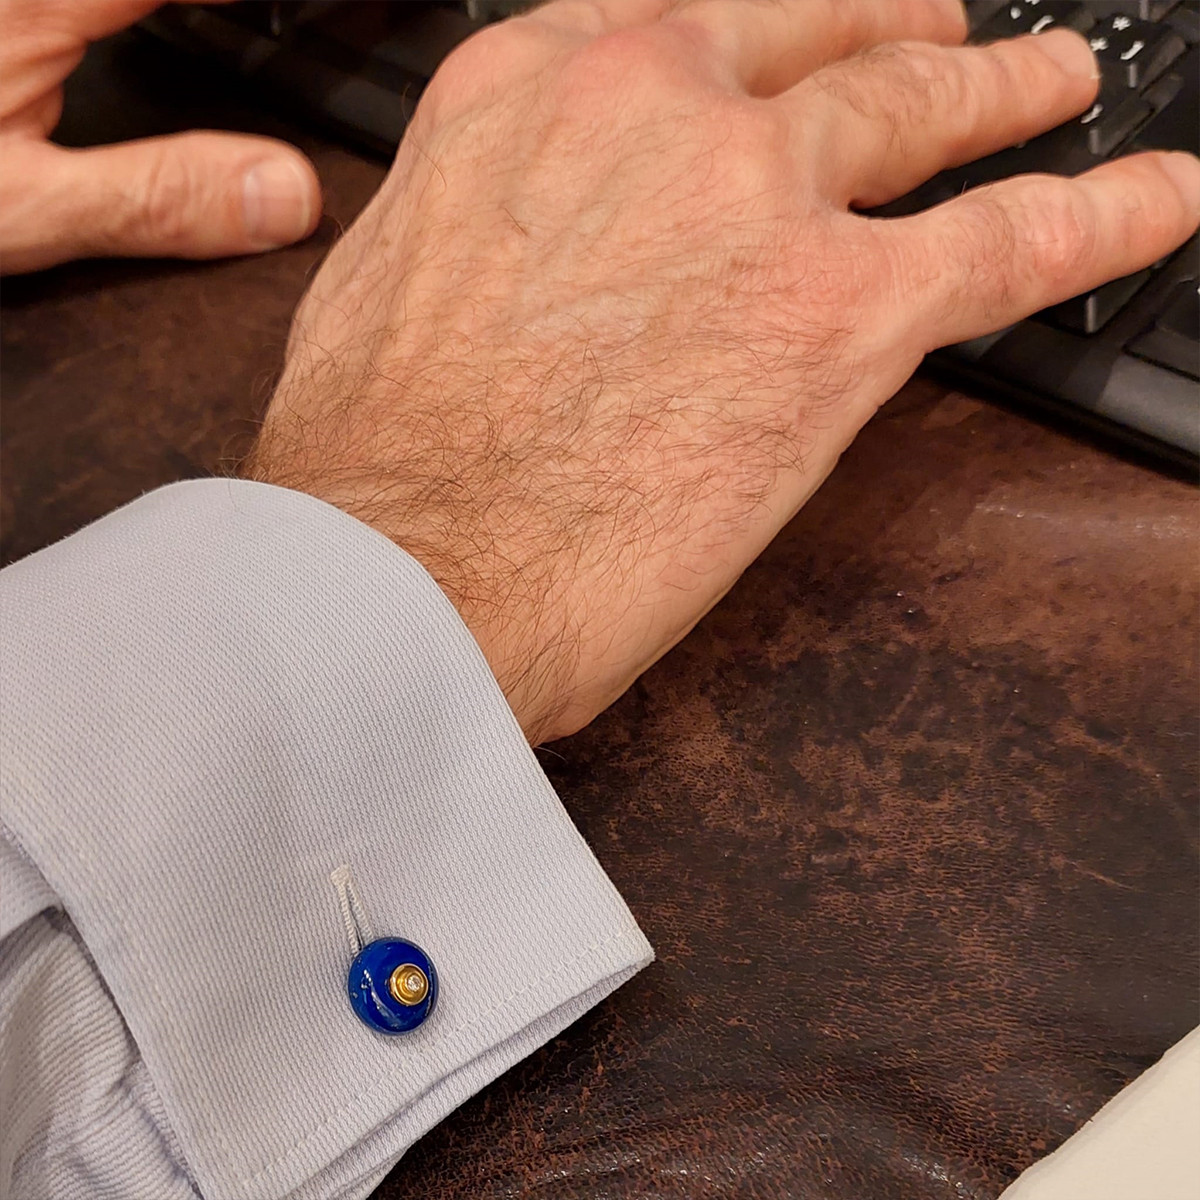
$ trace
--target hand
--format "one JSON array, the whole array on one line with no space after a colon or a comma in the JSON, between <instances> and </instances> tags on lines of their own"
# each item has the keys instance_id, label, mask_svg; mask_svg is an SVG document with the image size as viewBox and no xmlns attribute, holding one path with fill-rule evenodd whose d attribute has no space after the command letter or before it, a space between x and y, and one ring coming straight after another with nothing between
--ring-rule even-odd
<instances>
[{"instance_id":1,"label":"hand","mask_svg":"<svg viewBox=\"0 0 1200 1200\"><path fill-rule=\"evenodd\" d=\"M859 429L934 347L980 335L1160 258L1200 222L1200 162L1184 154L1131 156L1076 179L1025 176L976 190L926 213L886 222L853 211L900 195L939 170L1030 137L1086 109L1098 88L1087 42L1065 30L980 48L961 47L965 20L956 0L561 0L473 37L450 56L429 87L384 186L327 260L297 312L285 369L247 473L312 492L369 522L421 560L461 611L531 740L559 737L586 724L698 621L820 484Z\"/></svg>"},{"instance_id":2,"label":"hand","mask_svg":"<svg viewBox=\"0 0 1200 1200\"><path fill-rule=\"evenodd\" d=\"M133 23L159 5L152 0L0 0L0 270L6 273L30 271L73 258L114 255L208 258L266 250L311 234L320 216L320 187L311 164L298 150L268 138L212 132L197 132L84 150L56 147L48 139L62 112L62 83L79 62L88 43Z\"/></svg>"}]
</instances>

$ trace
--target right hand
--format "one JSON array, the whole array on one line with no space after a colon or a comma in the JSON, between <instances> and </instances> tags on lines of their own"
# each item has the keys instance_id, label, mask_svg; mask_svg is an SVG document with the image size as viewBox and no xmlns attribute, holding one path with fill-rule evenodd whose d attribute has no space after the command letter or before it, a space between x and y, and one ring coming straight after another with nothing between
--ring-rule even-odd
<instances>
[{"instance_id":1,"label":"right hand","mask_svg":"<svg viewBox=\"0 0 1200 1200\"><path fill-rule=\"evenodd\" d=\"M248 471L256 477L313 492L372 524L422 561L465 617L530 739L555 738L583 726L694 625L820 484L859 429L933 348L988 332L1164 256L1200 223L1200 163L1188 155L1144 154L1101 166L1077 179L1025 176L975 190L924 214L884 222L854 212L899 196L939 170L1028 138L1083 111L1095 98L1097 72L1085 40L1065 30L983 47L960 47L966 24L955 0L560 0L475 36L452 54L429 86L385 184L321 269L297 314L285 370Z\"/></svg>"}]
</instances>

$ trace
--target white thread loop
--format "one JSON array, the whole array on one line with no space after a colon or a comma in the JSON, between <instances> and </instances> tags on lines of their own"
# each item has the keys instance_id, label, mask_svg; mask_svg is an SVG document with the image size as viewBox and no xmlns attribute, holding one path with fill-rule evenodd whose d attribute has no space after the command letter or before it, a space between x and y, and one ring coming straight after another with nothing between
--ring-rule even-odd
<instances>
[{"instance_id":1,"label":"white thread loop","mask_svg":"<svg viewBox=\"0 0 1200 1200\"><path fill-rule=\"evenodd\" d=\"M357 956L364 946L374 940L371 922L359 897L349 865L343 864L330 873L330 880L338 894L339 904L346 930L352 956Z\"/></svg>"}]
</instances>

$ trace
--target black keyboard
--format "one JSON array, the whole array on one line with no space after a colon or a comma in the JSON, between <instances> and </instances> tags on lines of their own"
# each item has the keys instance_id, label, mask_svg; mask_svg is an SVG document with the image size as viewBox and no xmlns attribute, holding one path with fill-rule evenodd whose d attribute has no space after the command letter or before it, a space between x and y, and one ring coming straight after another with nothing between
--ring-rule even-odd
<instances>
[{"instance_id":1,"label":"black keyboard","mask_svg":"<svg viewBox=\"0 0 1200 1200\"><path fill-rule=\"evenodd\" d=\"M1195 236L1180 250L1160 263L1047 310L1008 329L937 353L931 363L950 377L1099 430L1193 470L1200 455L1200 242ZM1028 171L1075 175L1121 154L1150 149L1200 151L1200 0L968 0L973 41L985 42L1065 25L1087 35L1102 69L1097 101L1080 117L1022 145L943 173L879 213L883 216L920 211L978 185Z\"/></svg>"},{"instance_id":2,"label":"black keyboard","mask_svg":"<svg viewBox=\"0 0 1200 1200\"><path fill-rule=\"evenodd\" d=\"M1000 332L936 353L929 364L955 380L1092 427L1193 470L1200 456L1200 241L1193 238L1183 249L1153 267L1105 285ZM243 3L220 7L170 6L146 22L148 29L218 59L269 88L271 97L366 147L390 154L403 132L423 83L450 48L480 24L521 6L520 0L476 0L394 4L294 0L282 3ZM988 41L1067 25L1088 36L1103 71L1097 100L1082 116L1020 146L944 173L878 213L882 217L912 213L956 196L966 189L1018 173L1045 172L1074 175L1117 155L1147 149L1200 150L1200 0L967 0L974 41Z\"/></svg>"}]
</instances>

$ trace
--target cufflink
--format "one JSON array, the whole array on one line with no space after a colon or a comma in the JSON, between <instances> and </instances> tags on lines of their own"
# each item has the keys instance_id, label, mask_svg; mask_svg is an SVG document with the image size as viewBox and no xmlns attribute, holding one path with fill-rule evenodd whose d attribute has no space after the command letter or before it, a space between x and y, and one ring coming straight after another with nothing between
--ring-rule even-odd
<instances>
[{"instance_id":1,"label":"cufflink","mask_svg":"<svg viewBox=\"0 0 1200 1200\"><path fill-rule=\"evenodd\" d=\"M351 1007L362 1022L376 1031L390 1035L407 1033L419 1027L434 1011L438 995L438 974L428 954L413 942L398 938L374 939L370 919L357 891L349 865L343 864L331 872L330 879L336 890L353 960L347 976L347 989Z\"/></svg>"},{"instance_id":2,"label":"cufflink","mask_svg":"<svg viewBox=\"0 0 1200 1200\"><path fill-rule=\"evenodd\" d=\"M368 1026L382 1033L392 1035L410 1032L420 1026L435 1009L438 990L437 974L431 959L420 947L409 941L396 938L374 940L361 949L352 962L348 975L348 994L353 1011Z\"/></svg>"}]
</instances>

